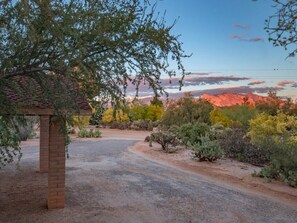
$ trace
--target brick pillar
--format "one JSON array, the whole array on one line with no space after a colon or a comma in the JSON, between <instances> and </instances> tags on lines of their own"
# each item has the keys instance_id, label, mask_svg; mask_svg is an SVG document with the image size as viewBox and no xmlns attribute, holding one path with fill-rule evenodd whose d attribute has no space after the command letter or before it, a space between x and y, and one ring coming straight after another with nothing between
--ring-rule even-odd
<instances>
[{"instance_id":1,"label":"brick pillar","mask_svg":"<svg viewBox=\"0 0 297 223\"><path fill-rule=\"evenodd\" d=\"M40 154L39 152L40 160L40 172L48 172L48 168L49 144L49 126L50 116L40 116Z\"/></svg>"},{"instance_id":2,"label":"brick pillar","mask_svg":"<svg viewBox=\"0 0 297 223\"><path fill-rule=\"evenodd\" d=\"M65 143L64 136L60 129L62 122L55 119L58 119L52 115L50 124L49 149L49 159L48 182L48 209L60 208L64 208L65 198Z\"/></svg>"}]
</instances>

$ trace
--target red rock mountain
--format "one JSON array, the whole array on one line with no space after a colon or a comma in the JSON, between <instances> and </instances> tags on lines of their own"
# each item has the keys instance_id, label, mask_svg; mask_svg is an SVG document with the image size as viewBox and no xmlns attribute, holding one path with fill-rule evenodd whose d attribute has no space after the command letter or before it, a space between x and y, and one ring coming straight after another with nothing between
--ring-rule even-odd
<instances>
[{"instance_id":1,"label":"red rock mountain","mask_svg":"<svg viewBox=\"0 0 297 223\"><path fill-rule=\"evenodd\" d=\"M208 101L215 106L220 107L227 107L237 105L241 105L245 103L246 103L251 106L254 106L256 102L261 101L270 102L274 101L271 98L254 94L250 93L246 94L233 94L228 93L224 94L216 95L203 94L201 98L206 100Z\"/></svg>"}]
</instances>

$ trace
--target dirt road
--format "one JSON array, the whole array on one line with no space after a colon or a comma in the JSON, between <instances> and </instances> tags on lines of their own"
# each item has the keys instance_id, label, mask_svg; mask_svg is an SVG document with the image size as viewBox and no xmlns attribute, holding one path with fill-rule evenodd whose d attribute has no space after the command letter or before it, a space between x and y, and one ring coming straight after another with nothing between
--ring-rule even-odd
<instances>
[{"instance_id":1,"label":"dirt road","mask_svg":"<svg viewBox=\"0 0 297 223\"><path fill-rule=\"evenodd\" d=\"M290 222L295 223L297 218L297 210L293 207L250 193L223 186L207 180L197 175L164 165L145 158L129 151L128 148L138 141L134 140L114 139L110 137L105 140L85 140L72 142L69 148L70 157L67 161L66 180L66 207L61 210L46 210L46 199L47 175L38 173L38 145L27 144L23 148L24 155L21 164L21 171L17 171L14 165L10 165L6 168L0 171L0 222L112 222L190 222Z\"/></svg>"}]
</instances>

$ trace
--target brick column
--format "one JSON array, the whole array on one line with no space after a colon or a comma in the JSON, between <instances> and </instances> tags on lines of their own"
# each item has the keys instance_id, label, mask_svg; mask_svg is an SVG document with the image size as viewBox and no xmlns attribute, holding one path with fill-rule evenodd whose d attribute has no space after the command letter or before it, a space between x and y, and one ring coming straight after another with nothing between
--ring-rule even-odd
<instances>
[{"instance_id":1,"label":"brick column","mask_svg":"<svg viewBox=\"0 0 297 223\"><path fill-rule=\"evenodd\" d=\"M64 136L60 129L62 122L57 119L56 121L57 117L52 116L50 124L49 149L49 159L48 182L48 209L60 208L64 208L65 198L65 143Z\"/></svg>"},{"instance_id":2,"label":"brick column","mask_svg":"<svg viewBox=\"0 0 297 223\"><path fill-rule=\"evenodd\" d=\"M48 172L48 168L49 144L49 128L50 116L40 116L40 154L39 152L40 160L40 172Z\"/></svg>"}]
</instances>

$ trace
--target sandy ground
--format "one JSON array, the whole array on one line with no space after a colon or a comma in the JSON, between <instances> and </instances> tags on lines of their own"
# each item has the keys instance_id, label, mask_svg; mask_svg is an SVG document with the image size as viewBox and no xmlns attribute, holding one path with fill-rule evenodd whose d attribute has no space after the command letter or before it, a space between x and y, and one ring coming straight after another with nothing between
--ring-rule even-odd
<instances>
[{"instance_id":1,"label":"sandy ground","mask_svg":"<svg viewBox=\"0 0 297 223\"><path fill-rule=\"evenodd\" d=\"M248 181L247 172L252 170L244 164L223 160L214 164L206 164L193 161L185 150L175 154L165 154L159 151L159 147L149 148L141 142L148 132L141 132L123 131L104 129L102 139L77 139L73 137L69 149L70 157L66 164L66 208L59 210L46 210L47 174L38 173L38 140L31 140L23 143L23 156L20 170L16 169L14 164L9 165L5 168L0 170L0 222L115 222L229 222L296 222L297 216L297 209L296 190L282 184L276 183L268 183L278 188L278 194L266 193L269 189L257 190L252 189L268 184L257 178L256 186L251 189L242 186L235 180L229 180L228 176L235 179L243 177L245 185ZM240 167L234 172L235 166Z\"/></svg>"}]
</instances>

